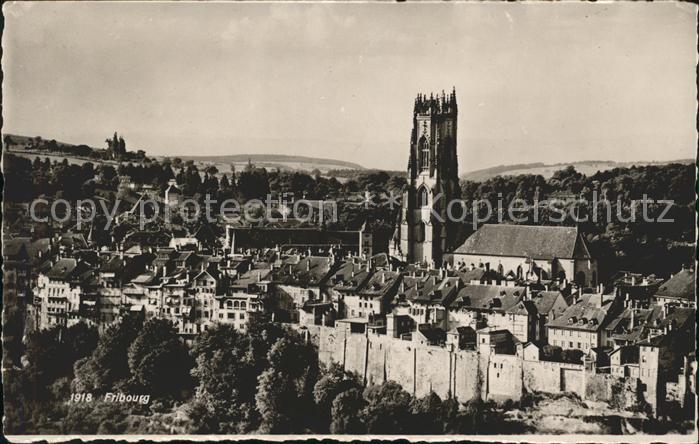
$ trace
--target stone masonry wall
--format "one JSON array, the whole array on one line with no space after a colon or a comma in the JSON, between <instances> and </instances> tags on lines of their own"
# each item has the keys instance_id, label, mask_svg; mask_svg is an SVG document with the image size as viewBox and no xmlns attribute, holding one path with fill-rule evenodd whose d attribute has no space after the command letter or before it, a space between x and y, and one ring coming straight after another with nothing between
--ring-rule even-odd
<instances>
[{"instance_id":1,"label":"stone masonry wall","mask_svg":"<svg viewBox=\"0 0 699 444\"><path fill-rule=\"evenodd\" d=\"M318 348L320 361L327 364L334 362L341 364L345 370L355 373L365 384L378 384L390 380L400 383L405 390L415 396L420 397L433 391L443 399L453 396L462 403L478 397L500 401L510 399L517 400L526 392L543 392L552 393L573 392L585 399L608 401L615 399L612 386L620 381L609 375L600 375L584 371L584 365L543 361L529 361L515 355L481 354L472 350L452 350L447 347L429 346L384 335L351 333L339 328L311 325L299 328ZM624 399L623 404L630 405L634 399ZM630 394L634 382L624 392Z\"/></svg>"}]
</instances>

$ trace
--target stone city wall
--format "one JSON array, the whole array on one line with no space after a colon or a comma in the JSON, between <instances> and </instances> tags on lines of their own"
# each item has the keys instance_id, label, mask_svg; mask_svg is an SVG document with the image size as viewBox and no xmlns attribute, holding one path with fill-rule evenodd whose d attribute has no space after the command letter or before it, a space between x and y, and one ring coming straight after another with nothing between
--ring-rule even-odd
<instances>
[{"instance_id":1,"label":"stone city wall","mask_svg":"<svg viewBox=\"0 0 699 444\"><path fill-rule=\"evenodd\" d=\"M453 396L463 402L479 397L499 401L509 399L518 400L525 392L538 392L553 393L572 392L585 399L611 401L615 399L613 386L619 383L618 379L609 375L599 375L585 370L582 364L524 360L519 355L481 354L474 350L453 350L448 347L422 345L415 342L371 333L350 333L340 328L311 325L296 328L305 333L310 341L317 345L320 361L327 364L333 362L341 364L345 370L355 373L359 379L367 384L378 384L390 380L400 383L405 390L415 396L420 397L433 391L443 399ZM635 401L630 398L636 377L634 381L626 383L622 403L629 406Z\"/></svg>"}]
</instances>

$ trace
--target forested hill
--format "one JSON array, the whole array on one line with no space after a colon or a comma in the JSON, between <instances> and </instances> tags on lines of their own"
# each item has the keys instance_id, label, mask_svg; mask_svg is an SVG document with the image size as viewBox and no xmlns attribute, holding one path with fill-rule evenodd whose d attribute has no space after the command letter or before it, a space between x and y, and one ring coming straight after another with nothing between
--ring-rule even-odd
<instances>
[{"instance_id":1,"label":"forested hill","mask_svg":"<svg viewBox=\"0 0 699 444\"><path fill-rule=\"evenodd\" d=\"M207 156L179 156L183 161L190 160L197 162L208 162L229 164L232 163L246 163L249 161L257 165L263 165L267 163L290 164L314 164L318 166L323 166L327 169L333 168L342 169L365 169L360 165L355 163L333 159L291 155L271 154L237 154L235 155Z\"/></svg>"},{"instance_id":2,"label":"forested hill","mask_svg":"<svg viewBox=\"0 0 699 444\"><path fill-rule=\"evenodd\" d=\"M690 164L694 163L694 159L679 159L681 160L663 162L645 161L624 162L606 161L598 160L551 164L545 164L541 162L523 164L501 165L494 167L466 172L461 179L473 181L483 181L498 176L514 176L523 174L540 175L547 179L553 176L556 171L562 170L569 166L573 166L575 170L585 175L590 176L599 171L606 171L618 168L629 168L633 166L657 165L661 165L673 163L686 164Z\"/></svg>"},{"instance_id":3,"label":"forested hill","mask_svg":"<svg viewBox=\"0 0 699 444\"><path fill-rule=\"evenodd\" d=\"M169 156L173 159L178 158L184 162L191 161L203 168L209 165L213 165L221 171L227 171L232 165L237 169L243 169L250 162L260 167L290 171L321 172L351 170L363 171L364 167L356 163L334 159L292 155L274 154L233 154L231 155ZM11 134L4 134L4 147L14 153L24 157L37 155L48 156L58 156L69 159L69 163L81 163L86 160L95 161L109 161L113 159L105 149L92 147L84 144L76 145L58 141L44 139L38 136L34 137ZM143 150L135 150L130 146L128 152L123 154L119 160L126 161L140 161L145 159L147 153ZM168 156L152 156L152 160L167 160Z\"/></svg>"}]
</instances>

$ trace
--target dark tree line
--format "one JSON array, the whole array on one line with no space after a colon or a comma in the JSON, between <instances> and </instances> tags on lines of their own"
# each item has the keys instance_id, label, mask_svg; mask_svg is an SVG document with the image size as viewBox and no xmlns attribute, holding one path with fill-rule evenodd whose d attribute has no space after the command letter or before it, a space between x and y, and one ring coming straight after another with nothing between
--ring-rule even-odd
<instances>
[{"instance_id":1,"label":"dark tree line","mask_svg":"<svg viewBox=\"0 0 699 444\"><path fill-rule=\"evenodd\" d=\"M181 433L362 433L389 434L494 433L508 427L494 404L473 400L462 406L454 399L441 400L434 392L420 398L413 397L393 381L365 388L354 374L347 373L336 364L325 367L319 363L315 347L294 331L265 319L250 325L245 334L228 325L219 325L201 334L191 348L184 344L169 321L158 319L144 320L142 314L130 314L99 336L94 328L81 324L36 332L29 336L24 357L25 366L11 369L5 373L5 425L7 433L172 433L173 424L168 422L168 413L183 408L188 418L177 426ZM107 393L150 394L149 404L111 404L101 399ZM71 395L90 393L91 401L71 401Z\"/></svg>"},{"instance_id":2,"label":"dark tree line","mask_svg":"<svg viewBox=\"0 0 699 444\"><path fill-rule=\"evenodd\" d=\"M667 164L613 169L586 176L571 167L558 171L548 180L539 175L499 176L482 182L462 181L462 197L466 200L469 214L465 221L473 220L473 201L487 201L496 209L500 198L505 209L515 199L522 199L530 205L514 214L524 222L511 220L507 211L499 215L494 211L489 219L480 223L497 223L500 216L504 222L529 224L577 226L586 239L593 255L598 259L603 279L622 269L666 276L679 270L683 264L693 262L695 255L695 165ZM644 220L641 200L644 196L656 202L647 204L649 221ZM539 205L534 209L535 195L539 202L548 201L547 206ZM485 218L486 206L480 206L479 216ZM660 215L665 221L672 218L673 222L659 222ZM609 203L601 203L605 198Z\"/></svg>"}]
</instances>

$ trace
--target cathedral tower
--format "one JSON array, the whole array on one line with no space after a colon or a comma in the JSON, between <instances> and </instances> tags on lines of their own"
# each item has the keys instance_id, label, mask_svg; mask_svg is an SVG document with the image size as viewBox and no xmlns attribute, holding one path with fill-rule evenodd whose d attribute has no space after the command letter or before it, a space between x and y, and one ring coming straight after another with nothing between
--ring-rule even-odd
<instances>
[{"instance_id":1,"label":"cathedral tower","mask_svg":"<svg viewBox=\"0 0 699 444\"><path fill-rule=\"evenodd\" d=\"M408 187L403 196L402 205L398 226L391 245L391 254L406 261L425 263L435 266L441 266L444 253L448 251L456 240L458 227L457 223L449 220L447 213L447 203L460 197L456 143L457 137L457 118L458 114L455 89L449 94L433 95L428 96L419 94L415 100L408 167Z\"/></svg>"}]
</instances>

